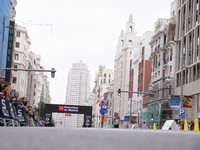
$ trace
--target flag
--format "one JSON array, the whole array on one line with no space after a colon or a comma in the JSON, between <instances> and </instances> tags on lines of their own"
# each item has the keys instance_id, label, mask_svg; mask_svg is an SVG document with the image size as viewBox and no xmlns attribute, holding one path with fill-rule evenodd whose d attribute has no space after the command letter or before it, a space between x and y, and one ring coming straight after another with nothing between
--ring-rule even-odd
<instances>
[{"instance_id":1,"label":"flag","mask_svg":"<svg viewBox=\"0 0 200 150\"><path fill-rule=\"evenodd\" d=\"M193 96L183 96L183 107L192 108L192 104Z\"/></svg>"}]
</instances>

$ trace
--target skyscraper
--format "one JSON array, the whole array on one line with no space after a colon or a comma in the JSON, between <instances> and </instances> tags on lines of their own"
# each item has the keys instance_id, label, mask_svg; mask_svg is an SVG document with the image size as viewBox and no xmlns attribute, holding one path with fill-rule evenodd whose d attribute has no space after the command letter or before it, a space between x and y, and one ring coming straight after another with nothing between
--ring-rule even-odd
<instances>
[{"instance_id":1,"label":"skyscraper","mask_svg":"<svg viewBox=\"0 0 200 150\"><path fill-rule=\"evenodd\" d=\"M79 63L73 63L71 68L68 74L68 83L66 91L66 104L69 105L83 105L85 100L87 100L90 95L90 76L87 65L81 61L77 62ZM83 119L83 115L78 115L74 114L70 116L66 116L66 126L69 127L81 127L82 125Z\"/></svg>"}]
</instances>

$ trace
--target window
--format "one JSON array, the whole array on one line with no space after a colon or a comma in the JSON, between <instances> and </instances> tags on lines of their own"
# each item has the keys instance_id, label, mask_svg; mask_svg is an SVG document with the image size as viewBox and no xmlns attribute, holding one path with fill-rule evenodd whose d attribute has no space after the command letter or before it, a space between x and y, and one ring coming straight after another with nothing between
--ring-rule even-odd
<instances>
[{"instance_id":1,"label":"window","mask_svg":"<svg viewBox=\"0 0 200 150\"><path fill-rule=\"evenodd\" d=\"M111 77L110 73L109 75L109 79Z\"/></svg>"},{"instance_id":2,"label":"window","mask_svg":"<svg viewBox=\"0 0 200 150\"><path fill-rule=\"evenodd\" d=\"M104 83L106 83L106 78L104 78Z\"/></svg>"},{"instance_id":3,"label":"window","mask_svg":"<svg viewBox=\"0 0 200 150\"><path fill-rule=\"evenodd\" d=\"M34 91L34 95L35 97L35 93Z\"/></svg>"},{"instance_id":4,"label":"window","mask_svg":"<svg viewBox=\"0 0 200 150\"><path fill-rule=\"evenodd\" d=\"M106 77L106 73L104 73L104 77Z\"/></svg>"},{"instance_id":5,"label":"window","mask_svg":"<svg viewBox=\"0 0 200 150\"><path fill-rule=\"evenodd\" d=\"M15 60L19 60L19 54L15 54Z\"/></svg>"},{"instance_id":6,"label":"window","mask_svg":"<svg viewBox=\"0 0 200 150\"><path fill-rule=\"evenodd\" d=\"M110 84L110 80L109 78L109 82Z\"/></svg>"},{"instance_id":7,"label":"window","mask_svg":"<svg viewBox=\"0 0 200 150\"><path fill-rule=\"evenodd\" d=\"M13 83L17 83L17 77L13 77Z\"/></svg>"},{"instance_id":8,"label":"window","mask_svg":"<svg viewBox=\"0 0 200 150\"><path fill-rule=\"evenodd\" d=\"M18 68L18 65L14 65L14 68ZM16 71L18 70L13 70Z\"/></svg>"},{"instance_id":9,"label":"window","mask_svg":"<svg viewBox=\"0 0 200 150\"><path fill-rule=\"evenodd\" d=\"M170 66L170 74L172 71L172 66Z\"/></svg>"},{"instance_id":10,"label":"window","mask_svg":"<svg viewBox=\"0 0 200 150\"><path fill-rule=\"evenodd\" d=\"M20 47L20 43L18 42L16 42L16 47L19 48Z\"/></svg>"},{"instance_id":11,"label":"window","mask_svg":"<svg viewBox=\"0 0 200 150\"><path fill-rule=\"evenodd\" d=\"M20 37L20 33L21 32L17 31L17 37Z\"/></svg>"},{"instance_id":12,"label":"window","mask_svg":"<svg viewBox=\"0 0 200 150\"><path fill-rule=\"evenodd\" d=\"M110 98L112 98L112 94L110 94Z\"/></svg>"},{"instance_id":13,"label":"window","mask_svg":"<svg viewBox=\"0 0 200 150\"><path fill-rule=\"evenodd\" d=\"M36 84L34 84L34 88L36 88Z\"/></svg>"}]
</instances>

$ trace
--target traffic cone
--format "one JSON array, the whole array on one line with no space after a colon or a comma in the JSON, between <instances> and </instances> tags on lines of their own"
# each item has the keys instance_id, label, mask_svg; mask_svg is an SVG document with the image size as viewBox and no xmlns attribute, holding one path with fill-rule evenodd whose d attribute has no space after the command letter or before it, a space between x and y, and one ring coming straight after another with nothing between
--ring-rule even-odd
<instances>
[{"instance_id":1,"label":"traffic cone","mask_svg":"<svg viewBox=\"0 0 200 150\"><path fill-rule=\"evenodd\" d=\"M156 129L156 123L154 123L153 129Z\"/></svg>"},{"instance_id":2,"label":"traffic cone","mask_svg":"<svg viewBox=\"0 0 200 150\"><path fill-rule=\"evenodd\" d=\"M188 131L188 128L187 119L185 119L184 126L184 131Z\"/></svg>"},{"instance_id":3,"label":"traffic cone","mask_svg":"<svg viewBox=\"0 0 200 150\"><path fill-rule=\"evenodd\" d=\"M199 127L198 120L199 119L195 118L194 131L199 131Z\"/></svg>"}]
</instances>

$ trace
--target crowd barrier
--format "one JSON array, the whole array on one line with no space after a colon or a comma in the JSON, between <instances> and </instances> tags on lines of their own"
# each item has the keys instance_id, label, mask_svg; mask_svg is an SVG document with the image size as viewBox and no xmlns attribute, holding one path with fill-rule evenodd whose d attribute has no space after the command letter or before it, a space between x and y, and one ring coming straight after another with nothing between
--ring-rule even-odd
<instances>
[{"instance_id":1,"label":"crowd barrier","mask_svg":"<svg viewBox=\"0 0 200 150\"><path fill-rule=\"evenodd\" d=\"M15 127L22 126L27 126L31 127L40 126L38 123L34 122L34 119L28 115L24 109L16 109L15 107L9 100L2 97L0 97L0 123L4 126L11 126Z\"/></svg>"}]
</instances>

